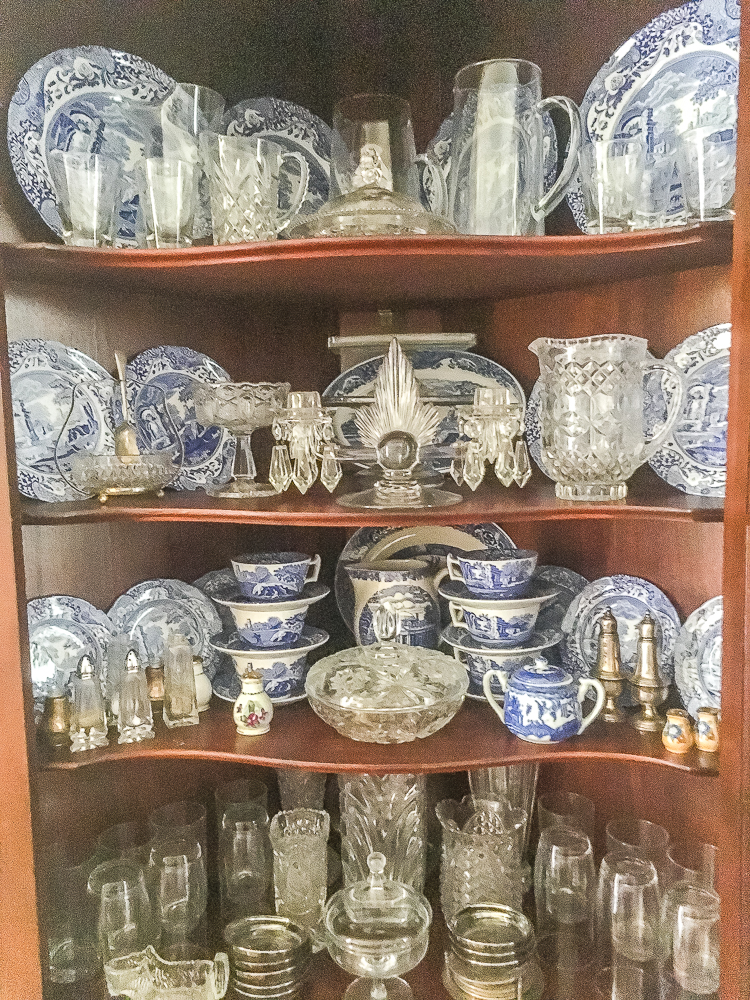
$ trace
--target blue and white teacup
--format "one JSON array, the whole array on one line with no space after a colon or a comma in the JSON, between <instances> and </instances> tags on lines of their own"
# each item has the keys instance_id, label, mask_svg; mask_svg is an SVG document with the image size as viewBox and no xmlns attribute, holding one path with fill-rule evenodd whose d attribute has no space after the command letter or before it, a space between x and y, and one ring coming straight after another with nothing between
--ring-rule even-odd
<instances>
[{"instance_id":1,"label":"blue and white teacup","mask_svg":"<svg viewBox=\"0 0 750 1000\"><path fill-rule=\"evenodd\" d=\"M556 595L557 591L548 591L521 598L493 601L474 598L465 600L459 599L449 599L449 609L453 626L466 628L473 638L492 646L510 648L520 646L529 640L534 630L541 606Z\"/></svg>"},{"instance_id":2,"label":"blue and white teacup","mask_svg":"<svg viewBox=\"0 0 750 1000\"><path fill-rule=\"evenodd\" d=\"M476 596L494 599L524 596L529 588L537 562L538 553L530 550L514 549L486 549L447 555L448 574L452 580L462 581L470 592Z\"/></svg>"},{"instance_id":3,"label":"blue and white teacup","mask_svg":"<svg viewBox=\"0 0 750 1000\"><path fill-rule=\"evenodd\" d=\"M328 641L329 637L324 630L305 626L297 643L290 649L264 649L249 647L237 633L214 636L210 641L213 648L232 657L237 674L241 677L247 669L256 670L261 674L265 691L274 702L286 701L303 697L308 666L307 662L308 654Z\"/></svg>"},{"instance_id":4,"label":"blue and white teacup","mask_svg":"<svg viewBox=\"0 0 750 1000\"><path fill-rule=\"evenodd\" d=\"M509 677L519 668L532 665L540 652L549 657L549 651L562 639L562 633L554 630L534 631L528 642L521 646L504 649L498 648L488 648L474 640L464 628L449 626L441 633L441 639L453 648L454 657L466 667L469 677L468 696L484 699L483 686L484 674L491 670L497 671ZM491 689L496 698L503 699L503 690L498 679L493 679Z\"/></svg>"},{"instance_id":5,"label":"blue and white teacup","mask_svg":"<svg viewBox=\"0 0 750 1000\"><path fill-rule=\"evenodd\" d=\"M310 556L303 553L286 551L273 553L251 553L239 556L231 560L236 579L243 595L259 602L271 602L292 600L300 595L305 584L317 581L321 563L319 555Z\"/></svg>"},{"instance_id":6,"label":"blue and white teacup","mask_svg":"<svg viewBox=\"0 0 750 1000\"><path fill-rule=\"evenodd\" d=\"M215 602L230 609L239 635L249 646L259 649L277 649L292 646L301 636L309 607L329 595L329 588L321 584L311 584L304 588L300 597L294 600L273 603L252 601L241 597L234 599L214 597Z\"/></svg>"}]
</instances>

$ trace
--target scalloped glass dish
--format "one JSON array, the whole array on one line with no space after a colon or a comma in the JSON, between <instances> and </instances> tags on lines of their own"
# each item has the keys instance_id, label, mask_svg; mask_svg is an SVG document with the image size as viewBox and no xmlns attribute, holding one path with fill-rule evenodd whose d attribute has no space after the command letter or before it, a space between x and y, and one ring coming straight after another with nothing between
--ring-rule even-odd
<instances>
[{"instance_id":1,"label":"scalloped glass dish","mask_svg":"<svg viewBox=\"0 0 750 1000\"><path fill-rule=\"evenodd\" d=\"M104 503L109 495L133 495L154 491L160 496L163 490L178 474L180 467L171 454L159 453L151 455L129 456L78 454L71 459L71 478L80 490L91 495L98 494L100 502Z\"/></svg>"}]
</instances>

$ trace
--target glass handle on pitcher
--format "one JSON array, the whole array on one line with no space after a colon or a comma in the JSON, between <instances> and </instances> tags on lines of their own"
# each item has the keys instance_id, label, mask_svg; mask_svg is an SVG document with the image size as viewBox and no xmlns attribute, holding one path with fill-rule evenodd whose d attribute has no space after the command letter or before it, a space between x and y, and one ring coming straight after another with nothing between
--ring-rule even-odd
<instances>
[{"instance_id":1,"label":"glass handle on pitcher","mask_svg":"<svg viewBox=\"0 0 750 1000\"><path fill-rule=\"evenodd\" d=\"M669 380L662 379L662 386L667 396L667 414L664 424L653 437L645 442L643 456L643 462L649 461L661 445L666 437L671 431L681 411L683 398L683 379L677 369L665 362L660 361L648 366L645 374L660 370L670 376Z\"/></svg>"},{"instance_id":2,"label":"glass handle on pitcher","mask_svg":"<svg viewBox=\"0 0 750 1000\"><path fill-rule=\"evenodd\" d=\"M570 124L570 134L568 146L562 168L557 179L548 192L543 195L538 204L532 210L533 217L537 220L542 219L557 206L565 195L574 173L578 166L578 154L581 146L582 132L579 108L570 98L559 96L544 98L536 107L540 115L546 110L553 107L559 108L567 114Z\"/></svg>"},{"instance_id":3,"label":"glass handle on pitcher","mask_svg":"<svg viewBox=\"0 0 750 1000\"><path fill-rule=\"evenodd\" d=\"M278 216L277 221L277 233L281 231L288 226L292 219L298 212L308 191L309 171L308 163L303 155L295 151L286 151L282 157L282 162L293 160L299 164L300 172L300 178L297 184L289 209Z\"/></svg>"}]
</instances>

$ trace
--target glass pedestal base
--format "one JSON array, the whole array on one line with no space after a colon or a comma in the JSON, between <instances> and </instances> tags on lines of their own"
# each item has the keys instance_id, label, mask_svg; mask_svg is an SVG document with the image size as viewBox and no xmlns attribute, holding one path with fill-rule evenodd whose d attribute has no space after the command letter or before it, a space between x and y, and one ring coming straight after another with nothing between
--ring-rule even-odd
<instances>
[{"instance_id":1,"label":"glass pedestal base","mask_svg":"<svg viewBox=\"0 0 750 1000\"><path fill-rule=\"evenodd\" d=\"M243 500L249 500L277 496L278 492L271 484L258 483L254 480L244 479L233 479L227 483L206 488L205 492L211 496L219 498Z\"/></svg>"},{"instance_id":2,"label":"glass pedestal base","mask_svg":"<svg viewBox=\"0 0 750 1000\"><path fill-rule=\"evenodd\" d=\"M623 482L615 484L590 483L586 484L569 484L559 482L555 483L555 494L559 499L596 502L624 499L627 495L627 484Z\"/></svg>"},{"instance_id":3,"label":"glass pedestal base","mask_svg":"<svg viewBox=\"0 0 750 1000\"><path fill-rule=\"evenodd\" d=\"M371 489L356 493L346 494L340 497L336 497L336 502L342 506L369 509L387 510L418 509L447 506L459 503L464 499L461 495L429 487L421 487L417 496L411 498L406 496L398 497L393 496L393 502L385 501L382 492L376 489Z\"/></svg>"},{"instance_id":4,"label":"glass pedestal base","mask_svg":"<svg viewBox=\"0 0 750 1000\"><path fill-rule=\"evenodd\" d=\"M413 1000L413 993L408 983L400 978L394 977L384 980L375 980L367 978L360 978L351 983L344 994L344 1000Z\"/></svg>"}]
</instances>

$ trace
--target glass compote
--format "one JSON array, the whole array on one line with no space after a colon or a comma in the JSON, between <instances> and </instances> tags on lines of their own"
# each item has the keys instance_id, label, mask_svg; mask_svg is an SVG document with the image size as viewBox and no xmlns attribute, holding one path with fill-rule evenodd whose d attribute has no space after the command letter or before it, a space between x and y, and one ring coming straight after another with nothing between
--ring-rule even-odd
<instances>
[{"instance_id":1,"label":"glass compote","mask_svg":"<svg viewBox=\"0 0 750 1000\"><path fill-rule=\"evenodd\" d=\"M276 415L285 405L290 388L289 383L240 383L196 384L193 391L197 419L206 426L218 425L225 428L236 436L238 446L236 450L232 478L226 483L205 489L208 494L216 497L232 499L250 499L272 496L279 492L273 485L256 482L256 467L251 448L251 434L259 428L271 426Z\"/></svg>"}]
</instances>

